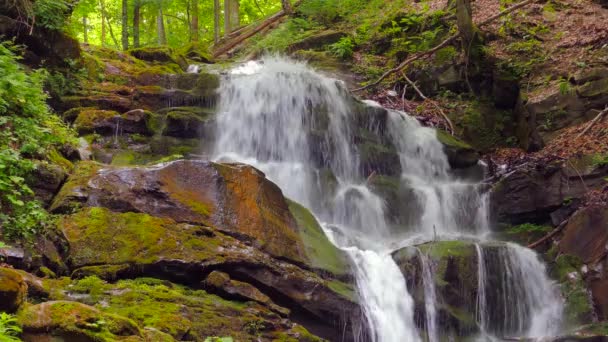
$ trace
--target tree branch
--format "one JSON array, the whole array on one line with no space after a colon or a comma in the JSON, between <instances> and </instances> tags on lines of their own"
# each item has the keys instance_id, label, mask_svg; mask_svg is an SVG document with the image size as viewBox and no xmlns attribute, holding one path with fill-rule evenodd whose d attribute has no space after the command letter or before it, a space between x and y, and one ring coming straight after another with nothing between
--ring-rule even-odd
<instances>
[{"instance_id":1,"label":"tree branch","mask_svg":"<svg viewBox=\"0 0 608 342\"><path fill-rule=\"evenodd\" d=\"M568 222L567 218L556 228L552 231L538 240L532 243L527 246L529 249L533 249L537 247L545 242L554 236L558 233L563 229L564 229Z\"/></svg>"},{"instance_id":2,"label":"tree branch","mask_svg":"<svg viewBox=\"0 0 608 342\"><path fill-rule=\"evenodd\" d=\"M608 113L608 106L606 106L604 110L600 111L600 112L586 127L577 137L577 139L581 137L587 133L592 127L594 124L602 120L604 116Z\"/></svg>"}]
</instances>

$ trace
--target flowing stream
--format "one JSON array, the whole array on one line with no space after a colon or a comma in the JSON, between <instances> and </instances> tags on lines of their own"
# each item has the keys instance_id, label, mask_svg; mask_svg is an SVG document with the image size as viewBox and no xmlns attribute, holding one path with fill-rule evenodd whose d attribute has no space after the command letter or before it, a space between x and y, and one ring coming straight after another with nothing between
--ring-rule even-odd
<instances>
[{"instance_id":1,"label":"flowing stream","mask_svg":"<svg viewBox=\"0 0 608 342\"><path fill-rule=\"evenodd\" d=\"M552 336L559 332L562 302L543 265L532 251L513 244L502 244L497 248L483 246L490 233L488 218L488 200L477 181L458 179L451 175L448 160L434 130L421 126L416 119L397 111L386 111L373 102L363 103L353 99L340 81L322 76L303 64L279 58L267 58L260 62L250 62L232 70L221 84L217 136L213 156L215 160L243 162L257 167L280 186L286 196L310 208L323 225L330 240L351 257L368 331L360 340L377 342L441 341L442 331L438 317L438 302L434 281L435 266L432 259L420 253L423 272L425 321L422 327L416 325L414 300L401 271L391 255L397 249L434 240L468 239L476 241L478 284L477 300L473 304L482 336L516 336L529 337ZM403 217L397 224L388 214L387 202L368 185L376 174L366 169L366 135L359 132L361 126L394 148L398 155L399 185L407 189L409 206L400 211Z\"/></svg>"}]
</instances>

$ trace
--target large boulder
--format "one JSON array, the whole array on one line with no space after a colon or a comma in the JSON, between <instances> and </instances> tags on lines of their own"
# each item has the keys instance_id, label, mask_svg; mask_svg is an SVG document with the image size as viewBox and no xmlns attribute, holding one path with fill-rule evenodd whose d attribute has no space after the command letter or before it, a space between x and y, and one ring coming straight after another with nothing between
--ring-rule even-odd
<instances>
[{"instance_id":1,"label":"large boulder","mask_svg":"<svg viewBox=\"0 0 608 342\"><path fill-rule=\"evenodd\" d=\"M141 331L133 321L123 317L104 313L93 307L78 302L62 301L52 301L34 305L28 306L19 312L18 320L23 330L23 340L27 342L43 341L52 338L56 338L60 341L75 341L90 342L123 340L131 336L131 341L144 341Z\"/></svg>"},{"instance_id":2,"label":"large boulder","mask_svg":"<svg viewBox=\"0 0 608 342\"><path fill-rule=\"evenodd\" d=\"M415 302L415 315L421 323L425 321L425 291L423 263L432 270L434 286L437 298L437 311L438 326L445 327L445 332L451 332L459 336L468 336L474 334L477 330L475 315L476 295L478 291L478 281L477 277L478 261L475 244L469 242L453 241L442 241L428 243L414 247L407 247L394 252L393 257L404 275L408 284L408 290L412 295Z\"/></svg>"},{"instance_id":3,"label":"large boulder","mask_svg":"<svg viewBox=\"0 0 608 342\"><path fill-rule=\"evenodd\" d=\"M82 162L57 196L51 208L56 213L72 213L58 223L67 243L67 259L74 276L96 275L109 279L139 276L153 276L190 284L203 282L209 272L220 271L229 275L229 281L215 287L219 292L232 296L249 297L260 302L266 301L255 289L281 305L285 305L297 315L304 315L324 329L336 332L336 328L359 312L352 287L341 281L349 278L349 266L343 253L330 243L313 215L305 208L284 198L280 189L265 178L264 174L252 167L240 164L219 164L202 161L177 161L149 167L125 168L103 166L92 162ZM286 312L272 304L272 311Z\"/></svg>"},{"instance_id":4,"label":"large boulder","mask_svg":"<svg viewBox=\"0 0 608 342\"><path fill-rule=\"evenodd\" d=\"M586 264L594 263L606 256L606 245L608 242L608 208L596 206L592 206L583 208L570 217L564 230L564 234L559 243L559 250L564 253L577 256Z\"/></svg>"},{"instance_id":5,"label":"large boulder","mask_svg":"<svg viewBox=\"0 0 608 342\"><path fill-rule=\"evenodd\" d=\"M572 159L566 162L559 161L548 163L544 162L540 163L534 162L527 163L502 177L492 188L491 193L492 211L498 221L513 224L519 224L529 222L542 223L551 221L552 217L563 216L557 211L563 206L574 200L582 198L588 190L598 188L604 184L604 179L608 173L608 167L593 164L590 156Z\"/></svg>"},{"instance_id":6,"label":"large boulder","mask_svg":"<svg viewBox=\"0 0 608 342\"><path fill-rule=\"evenodd\" d=\"M251 241L242 242L209 227L190 223L179 223L170 218L155 217L142 213L116 213L104 208L91 207L64 218L59 224L68 242L69 249L68 260L75 276L95 274L110 279L143 276L152 276L189 284L202 282L206 273L217 270L227 273L234 280L251 284L265 290L265 294L274 300L288 303L290 308L315 318L320 326L335 328L358 312L358 307L353 301L352 289L346 284L334 279L326 280L313 273L288 262L279 260L251 246Z\"/></svg>"},{"instance_id":7,"label":"large boulder","mask_svg":"<svg viewBox=\"0 0 608 342\"><path fill-rule=\"evenodd\" d=\"M23 303L27 295L28 286L20 273L12 269L1 267L0 270L0 311L11 312L15 312Z\"/></svg>"}]
</instances>

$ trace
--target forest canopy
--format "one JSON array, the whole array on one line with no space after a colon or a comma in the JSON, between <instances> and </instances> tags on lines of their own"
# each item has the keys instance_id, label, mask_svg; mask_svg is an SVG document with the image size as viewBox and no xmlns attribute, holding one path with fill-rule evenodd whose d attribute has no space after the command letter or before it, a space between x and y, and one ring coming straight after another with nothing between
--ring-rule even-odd
<instances>
[{"instance_id":1,"label":"forest canopy","mask_svg":"<svg viewBox=\"0 0 608 342\"><path fill-rule=\"evenodd\" d=\"M231 32L242 26L258 21L279 11L282 7L282 0L81 0L74 6L72 14L65 28L82 42L102 46L124 49L155 45L182 46L190 42L210 43L224 36L226 32ZM56 0L51 2L57 7L70 6L69 0Z\"/></svg>"}]
</instances>

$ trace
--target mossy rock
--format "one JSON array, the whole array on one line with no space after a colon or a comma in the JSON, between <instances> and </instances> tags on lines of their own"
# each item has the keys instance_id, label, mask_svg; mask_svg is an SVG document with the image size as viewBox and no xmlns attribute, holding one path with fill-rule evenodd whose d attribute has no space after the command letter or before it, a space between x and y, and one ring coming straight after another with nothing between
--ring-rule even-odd
<instances>
[{"instance_id":1,"label":"mossy rock","mask_svg":"<svg viewBox=\"0 0 608 342\"><path fill-rule=\"evenodd\" d=\"M52 301L34 305L29 305L25 307L18 313L17 318L24 331L24 341L29 342L39 341L44 336L55 336L64 341L76 340L86 342L99 342L123 340L129 337L142 337L141 331L136 323L126 318L112 314L104 313L93 307L81 303L69 301Z\"/></svg>"},{"instance_id":2,"label":"mossy rock","mask_svg":"<svg viewBox=\"0 0 608 342\"><path fill-rule=\"evenodd\" d=\"M181 108L170 111L166 114L165 125L163 131L163 135L165 135L180 138L199 138L204 134L205 125L214 114L209 111L202 111L199 109L192 111L187 109L191 107L181 107Z\"/></svg>"},{"instance_id":3,"label":"mossy rock","mask_svg":"<svg viewBox=\"0 0 608 342\"><path fill-rule=\"evenodd\" d=\"M20 273L12 269L1 267L0 270L0 311L3 311L11 313L16 311L25 301L27 294L28 286Z\"/></svg>"},{"instance_id":4,"label":"mossy rock","mask_svg":"<svg viewBox=\"0 0 608 342\"><path fill-rule=\"evenodd\" d=\"M112 132L113 125L112 120L115 120L120 117L120 113L110 110L103 110L93 109L91 110L83 110L79 112L74 124L79 134L102 133L108 134Z\"/></svg>"},{"instance_id":5,"label":"mossy rock","mask_svg":"<svg viewBox=\"0 0 608 342\"><path fill-rule=\"evenodd\" d=\"M209 52L209 47L206 46L200 43L191 43L186 46L181 50L184 55L189 59L197 62L204 63L214 63L211 55Z\"/></svg>"},{"instance_id":6,"label":"mossy rock","mask_svg":"<svg viewBox=\"0 0 608 342\"><path fill-rule=\"evenodd\" d=\"M367 175L375 173L394 176L395 175L399 175L401 171L401 167L399 155L394 147L386 144L378 143L371 141L366 141L358 145L358 148L361 162L362 172Z\"/></svg>"},{"instance_id":7,"label":"mossy rock","mask_svg":"<svg viewBox=\"0 0 608 342\"><path fill-rule=\"evenodd\" d=\"M567 324L571 326L579 325L593 320L594 314L594 308L590 293L588 292L586 284L580 271L584 263L576 256L566 254L562 254L557 257L551 265L551 275L559 281L561 290L564 295L565 301L565 306L564 311Z\"/></svg>"},{"instance_id":8,"label":"mossy rock","mask_svg":"<svg viewBox=\"0 0 608 342\"><path fill-rule=\"evenodd\" d=\"M101 164L91 161L84 161L79 163L78 163L72 174L55 197L49 209L50 211L63 213L70 212L79 207L79 204L87 199L83 192L87 186L87 182L102 168Z\"/></svg>"},{"instance_id":9,"label":"mossy rock","mask_svg":"<svg viewBox=\"0 0 608 342\"><path fill-rule=\"evenodd\" d=\"M456 168L467 168L476 165L480 157L479 153L470 145L442 130L436 130L438 139L444 147L444 149L451 167Z\"/></svg>"},{"instance_id":10,"label":"mossy rock","mask_svg":"<svg viewBox=\"0 0 608 342\"><path fill-rule=\"evenodd\" d=\"M174 52L170 48L166 47L162 47L147 47L132 49L128 51L134 57L144 61L153 62L159 62L164 63L171 62L176 63L174 56Z\"/></svg>"},{"instance_id":11,"label":"mossy rock","mask_svg":"<svg viewBox=\"0 0 608 342\"><path fill-rule=\"evenodd\" d=\"M307 259L310 266L316 269L327 271L334 275L341 276L350 274L350 266L347 258L345 254L330 242L316 219L308 209L295 202L288 200L289 208L290 212L296 220L299 234L304 245ZM347 297L352 297L352 295L347 295Z\"/></svg>"},{"instance_id":12,"label":"mossy rock","mask_svg":"<svg viewBox=\"0 0 608 342\"><path fill-rule=\"evenodd\" d=\"M152 278L139 278L109 283L95 277L89 277L79 280L73 280L66 278L48 281L46 285L53 289L53 301L72 297L79 298L89 303L105 315L117 315L128 318L144 329L140 330L144 336L155 336L151 341L163 341L184 340L202 342L209 336L231 336L237 341L250 341L260 337L264 340L273 340L282 334L293 334L293 330L297 330L308 336L314 336L301 326L290 322L283 324L284 318L272 312L268 308L253 301L227 300L205 291L190 288L163 280ZM255 325L251 322L258 322L255 326L260 327L268 325L274 327L269 330L250 329Z\"/></svg>"}]
</instances>

